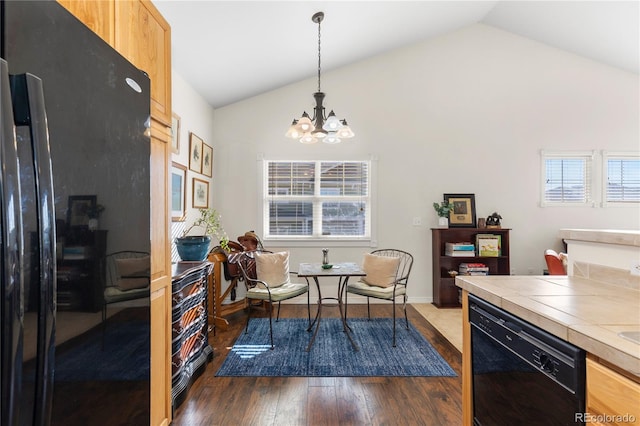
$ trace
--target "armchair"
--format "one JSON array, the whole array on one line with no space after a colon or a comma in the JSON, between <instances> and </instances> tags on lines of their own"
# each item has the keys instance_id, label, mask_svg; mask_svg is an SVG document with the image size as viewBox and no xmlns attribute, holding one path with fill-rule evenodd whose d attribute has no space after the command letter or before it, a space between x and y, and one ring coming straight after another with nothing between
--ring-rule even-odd
<instances>
[{"instance_id":1,"label":"armchair","mask_svg":"<svg viewBox=\"0 0 640 426\"><path fill-rule=\"evenodd\" d=\"M349 293L367 297L367 313L370 320L370 298L391 301L393 305L393 331L392 346L396 348L396 298L402 297L406 328L409 329L406 307L407 298L406 289L413 262L413 257L410 253L396 249L380 249L364 255L363 270L367 275L357 282L349 282L345 294L345 321L347 317L347 301Z\"/></svg>"}]
</instances>

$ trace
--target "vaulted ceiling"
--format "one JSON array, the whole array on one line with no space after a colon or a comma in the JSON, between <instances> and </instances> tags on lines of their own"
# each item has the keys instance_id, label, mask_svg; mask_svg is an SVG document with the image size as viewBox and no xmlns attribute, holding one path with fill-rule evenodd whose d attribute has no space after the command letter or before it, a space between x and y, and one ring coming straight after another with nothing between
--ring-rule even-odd
<instances>
[{"instance_id":1,"label":"vaulted ceiling","mask_svg":"<svg viewBox=\"0 0 640 426\"><path fill-rule=\"evenodd\" d=\"M322 71L326 71L477 23L493 26L634 73L639 74L640 52L640 1L308 1L225 1L153 0L156 6L172 27L172 60L174 69L215 108L220 107L317 75L317 26L310 17L319 10L325 13L322 29Z\"/></svg>"}]
</instances>

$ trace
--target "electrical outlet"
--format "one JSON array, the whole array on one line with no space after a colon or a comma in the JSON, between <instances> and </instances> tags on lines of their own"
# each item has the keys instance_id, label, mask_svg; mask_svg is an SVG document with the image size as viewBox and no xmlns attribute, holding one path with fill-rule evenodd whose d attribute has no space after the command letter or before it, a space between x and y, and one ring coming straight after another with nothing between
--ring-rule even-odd
<instances>
[{"instance_id":1,"label":"electrical outlet","mask_svg":"<svg viewBox=\"0 0 640 426\"><path fill-rule=\"evenodd\" d=\"M510 274L512 275L516 275L516 270L515 268L511 268Z\"/></svg>"},{"instance_id":2,"label":"electrical outlet","mask_svg":"<svg viewBox=\"0 0 640 426\"><path fill-rule=\"evenodd\" d=\"M631 275L640 276L640 262L637 261L633 261L631 264L630 271Z\"/></svg>"},{"instance_id":3,"label":"electrical outlet","mask_svg":"<svg viewBox=\"0 0 640 426\"><path fill-rule=\"evenodd\" d=\"M413 217L413 223L412 221L413 226L422 226L422 218L420 217Z\"/></svg>"}]
</instances>

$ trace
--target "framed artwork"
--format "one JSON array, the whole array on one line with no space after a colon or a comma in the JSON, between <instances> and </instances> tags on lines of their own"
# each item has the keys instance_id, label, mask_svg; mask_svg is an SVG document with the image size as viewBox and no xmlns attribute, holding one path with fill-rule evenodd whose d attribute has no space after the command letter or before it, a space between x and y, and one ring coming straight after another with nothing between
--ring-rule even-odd
<instances>
[{"instance_id":1,"label":"framed artwork","mask_svg":"<svg viewBox=\"0 0 640 426\"><path fill-rule=\"evenodd\" d=\"M172 161L171 180L171 216L173 222L181 222L185 220L186 214L186 178L187 170L186 166L180 164Z\"/></svg>"},{"instance_id":2,"label":"framed artwork","mask_svg":"<svg viewBox=\"0 0 640 426\"><path fill-rule=\"evenodd\" d=\"M198 173L202 173L202 156L203 140L196 135L190 131L190 148L189 165L189 169L193 171Z\"/></svg>"},{"instance_id":3,"label":"framed artwork","mask_svg":"<svg viewBox=\"0 0 640 426\"><path fill-rule=\"evenodd\" d=\"M67 221L67 225L71 227L76 227L80 226L84 227L88 227L89 215L89 211L92 211L96 209L97 201L97 195L81 195L79 196L69 196L68 200Z\"/></svg>"},{"instance_id":4,"label":"framed artwork","mask_svg":"<svg viewBox=\"0 0 640 426\"><path fill-rule=\"evenodd\" d=\"M193 208L208 208L209 206L208 200L209 188L209 184L207 181L196 178L193 178L193 185L192 204Z\"/></svg>"},{"instance_id":5,"label":"framed artwork","mask_svg":"<svg viewBox=\"0 0 640 426\"><path fill-rule=\"evenodd\" d=\"M172 152L179 155L180 149L180 139L179 141L180 133L180 118L177 114L173 113L172 116L172 124L171 128L172 142Z\"/></svg>"},{"instance_id":6,"label":"framed artwork","mask_svg":"<svg viewBox=\"0 0 640 426\"><path fill-rule=\"evenodd\" d=\"M476 222L475 199L475 194L444 194L444 200L454 205L453 209L450 213L449 218L449 227L467 227L476 228Z\"/></svg>"},{"instance_id":7,"label":"framed artwork","mask_svg":"<svg viewBox=\"0 0 640 426\"><path fill-rule=\"evenodd\" d=\"M212 177L213 161L213 148L205 143L203 143L202 154L202 174L209 177Z\"/></svg>"}]
</instances>

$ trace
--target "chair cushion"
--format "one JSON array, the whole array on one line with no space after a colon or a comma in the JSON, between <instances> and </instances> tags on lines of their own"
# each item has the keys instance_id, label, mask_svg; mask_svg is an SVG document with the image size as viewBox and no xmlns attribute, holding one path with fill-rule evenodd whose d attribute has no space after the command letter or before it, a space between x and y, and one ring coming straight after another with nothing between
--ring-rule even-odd
<instances>
[{"instance_id":1,"label":"chair cushion","mask_svg":"<svg viewBox=\"0 0 640 426\"><path fill-rule=\"evenodd\" d=\"M266 282L270 287L275 288L283 285L289 283L289 254L288 250L283 252L271 253L266 253L256 252L255 254L257 278L262 281Z\"/></svg>"},{"instance_id":2,"label":"chair cushion","mask_svg":"<svg viewBox=\"0 0 640 426\"><path fill-rule=\"evenodd\" d=\"M363 279L363 281L372 286L385 287L392 286L396 278L397 271L400 263L400 258L398 257L380 256L368 253L364 253L363 270L366 275Z\"/></svg>"},{"instance_id":3,"label":"chair cushion","mask_svg":"<svg viewBox=\"0 0 640 426\"><path fill-rule=\"evenodd\" d=\"M362 281L358 281L353 283L350 282L347 287L348 292L364 296L390 300L394 297L393 291L395 286L381 287L368 285L368 284ZM406 293L406 285L397 285L395 296L400 296Z\"/></svg>"},{"instance_id":4,"label":"chair cushion","mask_svg":"<svg viewBox=\"0 0 640 426\"><path fill-rule=\"evenodd\" d=\"M147 287L149 285L150 273L150 256L141 256L143 257L131 258L115 259L115 264L117 275L117 279L116 286L121 290L128 290Z\"/></svg>"},{"instance_id":5,"label":"chair cushion","mask_svg":"<svg viewBox=\"0 0 640 426\"><path fill-rule=\"evenodd\" d=\"M288 299L305 293L309 290L307 284L301 284L289 282L277 287L271 287L271 300L275 302ZM247 298L252 299L269 300L269 293L265 287L257 286L247 291L246 296Z\"/></svg>"}]
</instances>

